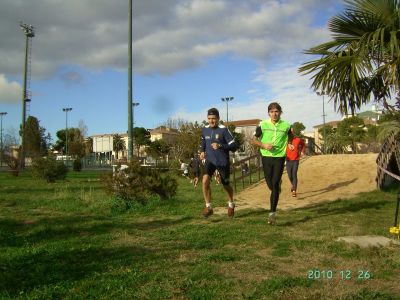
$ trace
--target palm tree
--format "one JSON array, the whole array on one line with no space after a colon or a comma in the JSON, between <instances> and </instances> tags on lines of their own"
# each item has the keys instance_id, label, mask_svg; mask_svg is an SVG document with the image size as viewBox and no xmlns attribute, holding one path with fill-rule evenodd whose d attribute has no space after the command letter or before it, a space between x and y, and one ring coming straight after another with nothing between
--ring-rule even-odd
<instances>
[{"instance_id":1,"label":"palm tree","mask_svg":"<svg viewBox=\"0 0 400 300\"><path fill-rule=\"evenodd\" d=\"M368 103L372 97L383 104L386 109L393 111L394 107L387 102L391 95L399 91L400 67L400 49L399 45L400 39L400 0L345 0L346 5L344 12L332 18L329 23L329 28L332 33L333 40L314 47L304 53L319 56L318 59L305 63L298 71L304 74L312 74L312 87L317 91L324 91L333 101L336 109L343 114L354 114L356 109L360 108L362 104Z\"/></svg>"},{"instance_id":2,"label":"palm tree","mask_svg":"<svg viewBox=\"0 0 400 300\"><path fill-rule=\"evenodd\" d=\"M123 139L119 134L114 134L113 137L113 150L114 150L116 154L116 158L118 161L118 155L119 151L122 151L126 149L125 141Z\"/></svg>"}]
</instances>

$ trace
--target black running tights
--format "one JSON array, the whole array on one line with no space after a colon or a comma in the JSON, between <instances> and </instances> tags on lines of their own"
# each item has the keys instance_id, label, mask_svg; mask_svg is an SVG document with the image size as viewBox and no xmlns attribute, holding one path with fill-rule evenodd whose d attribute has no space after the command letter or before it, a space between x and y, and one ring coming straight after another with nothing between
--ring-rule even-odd
<instances>
[{"instance_id":1,"label":"black running tights","mask_svg":"<svg viewBox=\"0 0 400 300\"><path fill-rule=\"evenodd\" d=\"M276 212L277 205L278 205L280 189L280 185L283 172L284 169L285 157L264 157L263 155L262 160L263 168L265 180L269 189L271 190L270 201L270 212Z\"/></svg>"}]
</instances>

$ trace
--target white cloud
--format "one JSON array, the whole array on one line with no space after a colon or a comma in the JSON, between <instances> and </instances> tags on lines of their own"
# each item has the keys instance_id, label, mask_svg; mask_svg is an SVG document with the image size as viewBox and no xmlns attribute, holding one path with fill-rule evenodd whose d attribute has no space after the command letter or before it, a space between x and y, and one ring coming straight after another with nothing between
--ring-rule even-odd
<instances>
[{"instance_id":1,"label":"white cloud","mask_svg":"<svg viewBox=\"0 0 400 300\"><path fill-rule=\"evenodd\" d=\"M4 74L0 74L0 103L16 103L21 100L22 94L22 88L20 84L16 82L12 82L8 81Z\"/></svg>"},{"instance_id":2,"label":"white cloud","mask_svg":"<svg viewBox=\"0 0 400 300\"><path fill-rule=\"evenodd\" d=\"M133 0L134 70L144 73L161 73L168 74L199 65L206 59L224 54L255 60L261 63L267 63L278 56L288 56L299 53L304 49L326 39L327 31L312 25L318 11L330 9L338 0L325 1L322 5L319 0L296 1L292 0L285 1L193 0L149 0L143 1ZM127 62L128 17L126 1L111 2L106 0L81 0L59 1L38 0L34 1L6 1L0 12L0 40L5 41L0 47L0 56L8 58L0 60L0 70L8 76L21 74L24 54L24 37L18 25L18 19L36 26L36 35L33 39L32 58L32 74L37 78L48 78L62 65L79 65L84 68L95 69L125 69Z\"/></svg>"},{"instance_id":3,"label":"white cloud","mask_svg":"<svg viewBox=\"0 0 400 300\"><path fill-rule=\"evenodd\" d=\"M283 111L282 118L292 123L297 122L303 123L306 127L306 131L312 131L315 125L322 124L323 120L322 115L322 98L314 93L310 88L310 79L306 76L301 76L297 71L298 65L288 65L273 69L268 69L260 68L255 77L254 81L259 84L259 89L250 91L250 100L246 102L233 102L229 104L229 119L235 120L252 119L268 119L267 107L270 102L277 102L281 104ZM205 119L206 106L201 113L191 113L181 110L174 115L173 118L180 118L191 121L201 121ZM337 120L341 120L341 115L334 111L333 104L329 103L325 96L325 109L326 121ZM221 119L225 119L226 107L222 104L216 108L220 109Z\"/></svg>"}]
</instances>

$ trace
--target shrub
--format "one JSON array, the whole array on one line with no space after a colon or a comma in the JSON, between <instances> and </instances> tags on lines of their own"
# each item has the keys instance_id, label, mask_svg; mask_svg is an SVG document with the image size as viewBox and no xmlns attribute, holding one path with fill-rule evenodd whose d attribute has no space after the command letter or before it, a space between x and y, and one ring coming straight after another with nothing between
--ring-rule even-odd
<instances>
[{"instance_id":1,"label":"shrub","mask_svg":"<svg viewBox=\"0 0 400 300\"><path fill-rule=\"evenodd\" d=\"M4 158L7 164L10 169L10 174L13 176L17 177L19 174L19 161L17 158L10 156L6 155Z\"/></svg>"},{"instance_id":2,"label":"shrub","mask_svg":"<svg viewBox=\"0 0 400 300\"><path fill-rule=\"evenodd\" d=\"M73 163L73 170L79 172L82 170L82 164L80 159L78 158L74 160Z\"/></svg>"},{"instance_id":3,"label":"shrub","mask_svg":"<svg viewBox=\"0 0 400 300\"><path fill-rule=\"evenodd\" d=\"M67 174L68 169L63 162L58 161L53 157L46 157L44 158L37 158L33 160L32 165L32 175L37 178L44 179L48 182L54 182L58 179L59 180L64 180Z\"/></svg>"},{"instance_id":4,"label":"shrub","mask_svg":"<svg viewBox=\"0 0 400 300\"><path fill-rule=\"evenodd\" d=\"M158 195L162 200L170 198L176 194L177 186L177 180L168 174L162 174L158 169L148 169L140 166L140 162L133 161L123 170L119 164L113 174L107 174L102 177L102 181L106 192L115 198L124 200L127 210L130 206L131 201L145 204L153 195Z\"/></svg>"}]
</instances>

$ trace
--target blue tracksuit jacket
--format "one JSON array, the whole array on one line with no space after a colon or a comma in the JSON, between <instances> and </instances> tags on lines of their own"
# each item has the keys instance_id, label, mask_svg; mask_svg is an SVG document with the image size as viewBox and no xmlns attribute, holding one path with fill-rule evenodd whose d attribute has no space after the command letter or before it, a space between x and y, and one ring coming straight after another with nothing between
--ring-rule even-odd
<instances>
[{"instance_id":1,"label":"blue tracksuit jacket","mask_svg":"<svg viewBox=\"0 0 400 300\"><path fill-rule=\"evenodd\" d=\"M200 151L206 152L206 160L210 162L216 166L224 166L229 165L229 151L236 151L237 146L233 137L229 130L223 125L219 125L214 128L207 126L202 129L201 146ZM215 142L221 145L219 149L215 150L211 147L211 143L213 143Z\"/></svg>"}]
</instances>

